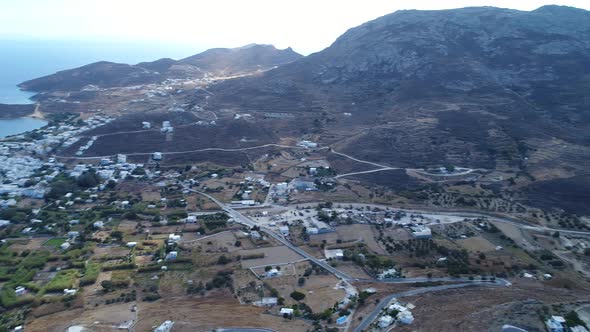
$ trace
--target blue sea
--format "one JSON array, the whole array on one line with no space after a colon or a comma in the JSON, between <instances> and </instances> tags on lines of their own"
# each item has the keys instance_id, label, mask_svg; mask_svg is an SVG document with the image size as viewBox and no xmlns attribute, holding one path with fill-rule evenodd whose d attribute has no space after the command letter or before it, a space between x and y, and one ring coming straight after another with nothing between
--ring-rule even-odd
<instances>
[{"instance_id":1,"label":"blue sea","mask_svg":"<svg viewBox=\"0 0 590 332\"><path fill-rule=\"evenodd\" d=\"M31 103L29 98L34 95L28 92L20 91L16 85L27 80L51 74L61 70L69 69L100 61L107 61L134 64L145 61L152 61L165 57L177 59L189 56L205 50L196 46L184 45L138 42L128 42L56 40L43 40L26 38L0 39L0 91L0 103L11 104Z\"/></svg>"},{"instance_id":2,"label":"blue sea","mask_svg":"<svg viewBox=\"0 0 590 332\"><path fill-rule=\"evenodd\" d=\"M30 118L26 117L27 118L5 119L0 119L0 138L20 134L29 131L41 128L47 124L46 121L34 118Z\"/></svg>"}]
</instances>

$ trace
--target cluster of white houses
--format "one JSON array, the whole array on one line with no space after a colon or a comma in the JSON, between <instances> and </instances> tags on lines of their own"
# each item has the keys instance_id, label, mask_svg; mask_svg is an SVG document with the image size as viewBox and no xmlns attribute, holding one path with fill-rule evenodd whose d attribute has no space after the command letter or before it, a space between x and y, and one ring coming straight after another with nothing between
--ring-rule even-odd
<instances>
[{"instance_id":1,"label":"cluster of white houses","mask_svg":"<svg viewBox=\"0 0 590 332\"><path fill-rule=\"evenodd\" d=\"M103 116L94 116L85 120L85 124L81 126L66 125L50 126L39 129L34 132L39 136L32 140L28 139L26 133L9 137L8 139L1 143L1 146L8 146L12 145L12 148L16 148L30 153L33 152L38 155L44 156L52 152L58 147L66 147L70 146L79 140L79 135L86 131L91 130L108 123L114 120L114 118Z\"/></svg>"},{"instance_id":2,"label":"cluster of white houses","mask_svg":"<svg viewBox=\"0 0 590 332\"><path fill-rule=\"evenodd\" d=\"M63 164L52 162L47 162L27 156L21 156L17 155L9 156L2 155L0 158L0 169L4 171L0 177L0 194L7 194L11 197L15 197L22 196L34 198L43 198L48 191L47 186L49 181L53 180L60 172L63 168ZM12 205L10 199L0 202L0 207L5 207ZM43 171L39 171L42 167L46 167Z\"/></svg>"},{"instance_id":3,"label":"cluster of white houses","mask_svg":"<svg viewBox=\"0 0 590 332\"><path fill-rule=\"evenodd\" d=\"M64 165L49 157L46 162L42 158L59 147L66 147L76 142L80 133L96 128L112 121L110 117L94 116L85 121L85 125L78 127L69 125L49 126L35 131L35 139L28 138L27 134L22 134L9 137L0 142L0 179L0 194L7 194L12 197L23 196L40 199L46 196L48 182L53 180L63 170ZM3 200L0 205L3 208L13 205L11 200Z\"/></svg>"},{"instance_id":4,"label":"cluster of white houses","mask_svg":"<svg viewBox=\"0 0 590 332\"><path fill-rule=\"evenodd\" d=\"M384 310L384 314L379 318L378 323L378 327L384 330L389 328L395 321L397 321L402 324L407 325L413 323L414 318L410 310L414 308L414 306L410 304L404 305L394 299L392 303L388 308Z\"/></svg>"},{"instance_id":5,"label":"cluster of white houses","mask_svg":"<svg viewBox=\"0 0 590 332\"><path fill-rule=\"evenodd\" d=\"M76 178L89 171L94 170L101 180L107 181L112 180L123 180L131 176L135 176L131 173L137 168L143 168L143 164L128 163L126 155L120 154L116 156L116 161L113 161L109 158L102 158L99 165L83 164L78 164L68 171L69 176ZM96 188L99 190L104 190L104 184Z\"/></svg>"}]
</instances>

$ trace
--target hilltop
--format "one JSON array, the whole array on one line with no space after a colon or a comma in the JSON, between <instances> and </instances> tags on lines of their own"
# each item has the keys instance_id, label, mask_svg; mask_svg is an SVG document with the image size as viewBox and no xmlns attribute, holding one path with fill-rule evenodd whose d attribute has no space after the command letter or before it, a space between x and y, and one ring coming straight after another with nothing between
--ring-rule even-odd
<instances>
[{"instance_id":1,"label":"hilltop","mask_svg":"<svg viewBox=\"0 0 590 332\"><path fill-rule=\"evenodd\" d=\"M254 44L243 47L237 48L215 48L177 61L169 58L160 59L152 62L144 62L133 65L102 61L86 65L78 68L61 71L57 73L34 79L22 83L18 86L25 90L39 92L62 90L79 90L89 85L102 88L131 86L135 85L159 83L167 79L186 78L201 78L206 75L214 76L219 75L233 75L246 73L251 71L267 69L296 60L302 56L291 49L280 50L271 45L263 45Z\"/></svg>"}]
</instances>

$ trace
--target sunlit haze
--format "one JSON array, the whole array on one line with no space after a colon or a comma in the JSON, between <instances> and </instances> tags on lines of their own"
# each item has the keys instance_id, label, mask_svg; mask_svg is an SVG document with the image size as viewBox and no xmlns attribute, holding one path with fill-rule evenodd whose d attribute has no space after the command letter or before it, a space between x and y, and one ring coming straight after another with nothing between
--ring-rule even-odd
<instances>
[{"instance_id":1,"label":"sunlit haze","mask_svg":"<svg viewBox=\"0 0 590 332\"><path fill-rule=\"evenodd\" d=\"M197 50L212 47L234 47L252 43L272 44L280 48L292 47L297 51L304 54L318 51L330 45L337 37L348 29L367 21L400 9L442 9L472 6L492 6L528 10L532 10L548 3L590 9L589 1L582 0L556 1L520 0L516 1L502 0L473 1L469 0L429 1L387 1L383 0L361 1L316 0L280 1L265 0L243 1L222 0L210 1L171 0L165 1L127 0L83 0L20 0L16 1L4 1L0 6L0 36L13 38L22 36L49 39L73 39L121 41L131 40L145 42L191 45Z\"/></svg>"}]
</instances>

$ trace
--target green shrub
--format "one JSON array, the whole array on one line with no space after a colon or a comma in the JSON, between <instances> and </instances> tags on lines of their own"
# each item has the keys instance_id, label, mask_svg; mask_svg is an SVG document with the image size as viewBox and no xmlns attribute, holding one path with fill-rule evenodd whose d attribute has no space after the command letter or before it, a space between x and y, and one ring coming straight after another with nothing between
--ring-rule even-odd
<instances>
[{"instance_id":1,"label":"green shrub","mask_svg":"<svg viewBox=\"0 0 590 332\"><path fill-rule=\"evenodd\" d=\"M80 280L80 285L82 286L92 284L96 281L101 270L101 266L99 264L91 262L87 263L84 271L84 275Z\"/></svg>"},{"instance_id":2,"label":"green shrub","mask_svg":"<svg viewBox=\"0 0 590 332\"><path fill-rule=\"evenodd\" d=\"M50 239L43 244L47 246L52 246L56 248L60 248L60 247L66 240L66 238L52 238Z\"/></svg>"},{"instance_id":3,"label":"green shrub","mask_svg":"<svg viewBox=\"0 0 590 332\"><path fill-rule=\"evenodd\" d=\"M143 299L145 301L152 302L157 300L160 299L160 295L156 293L151 293L146 295L145 295Z\"/></svg>"},{"instance_id":4,"label":"green shrub","mask_svg":"<svg viewBox=\"0 0 590 332\"><path fill-rule=\"evenodd\" d=\"M4 308L8 309L17 307L29 304L34 300L34 296L29 296L17 297L12 286L5 285L0 291L0 302Z\"/></svg>"},{"instance_id":5,"label":"green shrub","mask_svg":"<svg viewBox=\"0 0 590 332\"><path fill-rule=\"evenodd\" d=\"M28 269L35 268L41 268L45 265L49 258L50 254L48 251L35 251L30 253L21 261L20 266Z\"/></svg>"},{"instance_id":6,"label":"green shrub","mask_svg":"<svg viewBox=\"0 0 590 332\"><path fill-rule=\"evenodd\" d=\"M305 298L305 294L297 291L295 291L290 294L290 295L294 300L299 302Z\"/></svg>"},{"instance_id":7,"label":"green shrub","mask_svg":"<svg viewBox=\"0 0 590 332\"><path fill-rule=\"evenodd\" d=\"M72 288L78 275L78 270L63 270L58 272L54 278L45 286L45 291L52 292L60 292L68 288Z\"/></svg>"}]
</instances>

